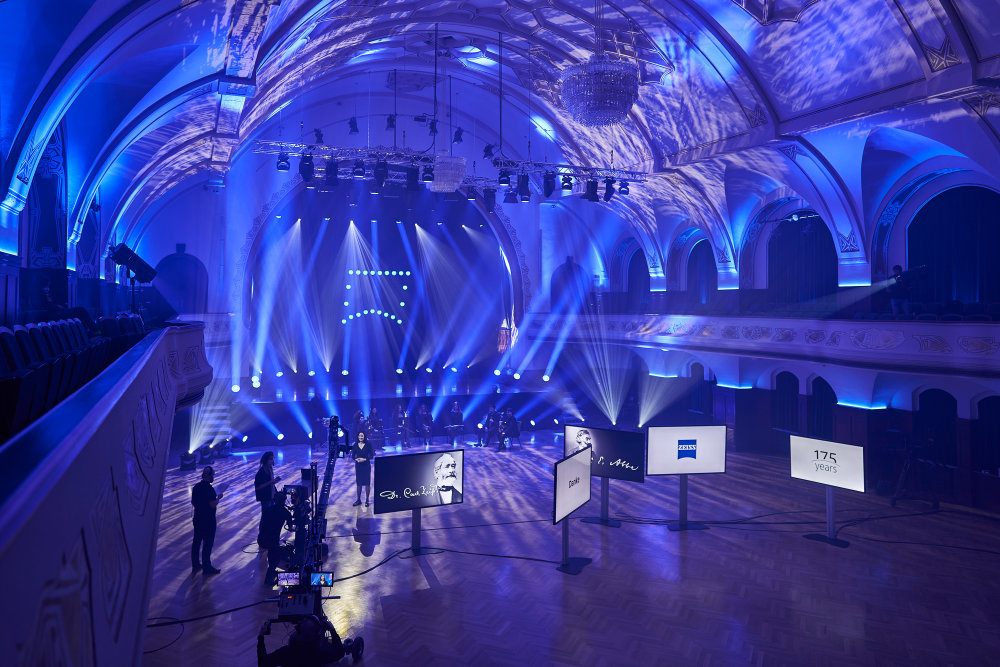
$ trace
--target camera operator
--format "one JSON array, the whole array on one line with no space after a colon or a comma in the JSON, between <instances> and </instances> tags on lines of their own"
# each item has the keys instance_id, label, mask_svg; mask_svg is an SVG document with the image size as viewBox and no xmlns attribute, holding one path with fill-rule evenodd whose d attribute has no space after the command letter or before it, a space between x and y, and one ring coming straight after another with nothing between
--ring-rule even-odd
<instances>
[{"instance_id":1,"label":"camera operator","mask_svg":"<svg viewBox=\"0 0 1000 667\"><path fill-rule=\"evenodd\" d=\"M308 536L311 510L308 497L303 487L294 487L292 495L292 521L295 533L294 542L294 551L296 558L296 562L304 562L306 556L305 551L308 545Z\"/></svg>"},{"instance_id":2,"label":"camera operator","mask_svg":"<svg viewBox=\"0 0 1000 667\"><path fill-rule=\"evenodd\" d=\"M258 636L257 649L258 667L317 667L334 663L350 653L356 663L362 657L365 641L360 637L342 642L333 625L324 617L311 615L303 617L297 624L296 628L286 645L269 654L264 643L264 635L270 634L270 621L265 622Z\"/></svg>"},{"instance_id":3,"label":"camera operator","mask_svg":"<svg viewBox=\"0 0 1000 667\"><path fill-rule=\"evenodd\" d=\"M284 527L293 523L293 516L285 506L286 494L283 490L274 494L273 503L265 509L261 523L261 536L260 541L261 547L267 549L268 559L268 567L265 579L266 586L273 586L276 579L276 570L280 562L290 559L292 554L290 547L281 547L281 533Z\"/></svg>"}]
</instances>

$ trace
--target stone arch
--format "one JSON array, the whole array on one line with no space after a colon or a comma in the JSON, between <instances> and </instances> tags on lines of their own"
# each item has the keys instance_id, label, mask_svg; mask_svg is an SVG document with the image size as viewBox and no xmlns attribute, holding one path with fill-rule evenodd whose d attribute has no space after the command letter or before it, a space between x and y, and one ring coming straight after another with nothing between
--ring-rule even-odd
<instances>
[{"instance_id":1,"label":"stone arch","mask_svg":"<svg viewBox=\"0 0 1000 667\"><path fill-rule=\"evenodd\" d=\"M794 211L808 209L809 204L790 189L784 188L772 193L768 201L758 206L752 215L740 244L739 267L739 285L741 289L763 289L767 287L767 251L768 243L778 224Z\"/></svg>"},{"instance_id":2,"label":"stone arch","mask_svg":"<svg viewBox=\"0 0 1000 667\"><path fill-rule=\"evenodd\" d=\"M871 245L871 280L875 282L886 279L890 274L890 269L895 263L908 267L906 233L909 225L921 208L938 195L950 189L966 186L978 186L1000 193L1000 181L984 172L967 158L948 156L927 161L904 174L889 191L879 205L873 227ZM904 220L904 224L896 223Z\"/></svg>"}]
</instances>

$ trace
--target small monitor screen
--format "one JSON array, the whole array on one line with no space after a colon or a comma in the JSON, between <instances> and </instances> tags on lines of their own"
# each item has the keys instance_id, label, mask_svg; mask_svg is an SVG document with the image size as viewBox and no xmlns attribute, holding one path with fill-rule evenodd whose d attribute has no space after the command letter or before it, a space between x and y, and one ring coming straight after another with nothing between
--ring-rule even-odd
<instances>
[{"instance_id":1,"label":"small monitor screen","mask_svg":"<svg viewBox=\"0 0 1000 667\"><path fill-rule=\"evenodd\" d=\"M441 451L374 458L374 474L375 514L463 503L464 463L464 449Z\"/></svg>"},{"instance_id":2,"label":"small monitor screen","mask_svg":"<svg viewBox=\"0 0 1000 667\"><path fill-rule=\"evenodd\" d=\"M299 572L277 572L277 582L279 586L298 586L300 583L300 577Z\"/></svg>"},{"instance_id":3,"label":"small monitor screen","mask_svg":"<svg viewBox=\"0 0 1000 667\"><path fill-rule=\"evenodd\" d=\"M726 469L726 425L714 425L712 426L666 427L650 427L648 433L648 450L647 475L668 475L714 473L724 473Z\"/></svg>"},{"instance_id":4,"label":"small monitor screen","mask_svg":"<svg viewBox=\"0 0 1000 667\"><path fill-rule=\"evenodd\" d=\"M591 448L588 446L555 463L554 478L554 502L553 523L557 524L578 508L587 503L591 497Z\"/></svg>"},{"instance_id":5,"label":"small monitor screen","mask_svg":"<svg viewBox=\"0 0 1000 667\"><path fill-rule=\"evenodd\" d=\"M592 476L603 477L644 483L646 436L640 432L623 431L591 427L584 425L565 425L564 430L564 455L567 456L587 446L592 447L593 456L592 465Z\"/></svg>"},{"instance_id":6,"label":"small monitor screen","mask_svg":"<svg viewBox=\"0 0 1000 667\"><path fill-rule=\"evenodd\" d=\"M310 586L324 586L328 587L333 585L333 572L315 572L310 574Z\"/></svg>"}]
</instances>

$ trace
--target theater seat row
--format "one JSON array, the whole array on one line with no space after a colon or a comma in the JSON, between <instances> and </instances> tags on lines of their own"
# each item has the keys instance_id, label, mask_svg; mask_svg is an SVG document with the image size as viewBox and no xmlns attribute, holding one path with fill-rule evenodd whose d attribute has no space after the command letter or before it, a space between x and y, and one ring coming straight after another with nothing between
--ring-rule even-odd
<instances>
[{"instance_id":1,"label":"theater seat row","mask_svg":"<svg viewBox=\"0 0 1000 667\"><path fill-rule=\"evenodd\" d=\"M102 337L91 339L79 318L0 328L0 442L4 441L41 416L99 373L143 334L130 331L127 335L119 334L116 338Z\"/></svg>"}]
</instances>

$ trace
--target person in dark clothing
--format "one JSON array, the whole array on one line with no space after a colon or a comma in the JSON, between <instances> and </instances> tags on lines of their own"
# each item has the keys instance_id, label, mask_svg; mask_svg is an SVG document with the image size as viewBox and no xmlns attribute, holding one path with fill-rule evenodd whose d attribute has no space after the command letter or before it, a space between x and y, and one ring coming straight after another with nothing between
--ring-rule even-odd
<instances>
[{"instance_id":1,"label":"person in dark clothing","mask_svg":"<svg viewBox=\"0 0 1000 667\"><path fill-rule=\"evenodd\" d=\"M286 645L269 654L264 643L264 635L270 633L270 621L265 622L258 636L257 653L258 667L318 667L336 662L350 652L355 662L361 659L364 647L364 640L359 637L342 642L334 627L327 619L311 615L299 621L294 632Z\"/></svg>"},{"instance_id":2,"label":"person in dark clothing","mask_svg":"<svg viewBox=\"0 0 1000 667\"><path fill-rule=\"evenodd\" d=\"M419 409L418 418L418 423L419 433L423 440L425 446L429 444L432 437L433 417L425 405L421 405Z\"/></svg>"},{"instance_id":3,"label":"person in dark clothing","mask_svg":"<svg viewBox=\"0 0 1000 667\"><path fill-rule=\"evenodd\" d=\"M901 265L893 265L893 275L889 279L889 284L887 288L888 295L890 300L891 312L896 315L910 313L909 300L909 293L910 289L908 272L903 272Z\"/></svg>"},{"instance_id":4,"label":"person in dark clothing","mask_svg":"<svg viewBox=\"0 0 1000 667\"><path fill-rule=\"evenodd\" d=\"M361 490L363 486L365 490L365 507L369 506L369 500L372 470L371 465L371 460L374 455L374 449L370 443L368 443L365 433L362 431L357 434L358 439L353 448L352 455L355 461L357 493L357 498L353 505L358 507L361 503Z\"/></svg>"},{"instance_id":5,"label":"person in dark clothing","mask_svg":"<svg viewBox=\"0 0 1000 667\"><path fill-rule=\"evenodd\" d=\"M458 402L454 402L449 414L449 425L448 430L450 439L450 443L454 446L456 441L456 437L462 432L464 425L464 416L462 411Z\"/></svg>"},{"instance_id":6,"label":"person in dark clothing","mask_svg":"<svg viewBox=\"0 0 1000 667\"><path fill-rule=\"evenodd\" d=\"M282 490L273 495L273 502L264 509L260 530L261 534L259 543L262 548L267 550L268 567L264 582L269 586L274 586L278 564L291 556L291 549L281 547L281 534L284 527L293 523L293 516L285 506L286 494Z\"/></svg>"},{"instance_id":7,"label":"person in dark clothing","mask_svg":"<svg viewBox=\"0 0 1000 667\"><path fill-rule=\"evenodd\" d=\"M499 442L499 427L501 419L501 415L496 411L495 406L491 404L487 414L483 420L483 431L485 431L485 436L481 431L480 445L484 447L488 446L491 440L495 439Z\"/></svg>"},{"instance_id":8,"label":"person in dark clothing","mask_svg":"<svg viewBox=\"0 0 1000 667\"><path fill-rule=\"evenodd\" d=\"M498 451L506 451L508 448L506 443L512 438L520 436L517 422L513 414L512 410L508 408L505 412L501 420L499 428L499 440Z\"/></svg>"},{"instance_id":9,"label":"person in dark clothing","mask_svg":"<svg viewBox=\"0 0 1000 667\"><path fill-rule=\"evenodd\" d=\"M274 453L269 451L264 453L261 458L260 465L254 480L255 497L261 506L261 520L258 532L257 541L260 546L263 526L263 517L268 507L272 504L276 489L275 485L281 478L273 474Z\"/></svg>"},{"instance_id":10,"label":"person in dark clothing","mask_svg":"<svg viewBox=\"0 0 1000 667\"><path fill-rule=\"evenodd\" d=\"M207 575L217 574L221 571L211 564L211 552L214 542L216 530L216 510L218 501L222 498L222 494L217 494L212 484L214 480L214 469L208 465L202 472L202 480L192 488L191 502L194 507L193 526L193 542L191 552L193 573L200 569ZM201 557L199 562L199 549Z\"/></svg>"}]
</instances>

